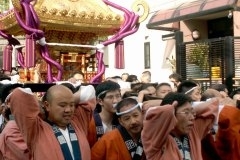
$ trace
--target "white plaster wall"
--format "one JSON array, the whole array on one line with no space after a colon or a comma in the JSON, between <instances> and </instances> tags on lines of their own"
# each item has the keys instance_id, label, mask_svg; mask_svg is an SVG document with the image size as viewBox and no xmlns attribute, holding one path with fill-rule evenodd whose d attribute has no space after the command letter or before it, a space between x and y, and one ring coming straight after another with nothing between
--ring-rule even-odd
<instances>
[{"instance_id":1,"label":"white plaster wall","mask_svg":"<svg viewBox=\"0 0 240 160\"><path fill-rule=\"evenodd\" d=\"M167 34L170 32L155 30L150 30L145 27L151 17L154 13L156 11L160 9L165 9L173 7L187 1L188 2L192 0L184 0L180 1L172 0L163 0L159 1L155 0L145 0L148 2L150 9L150 13L148 17L145 21L141 23L139 30L134 34L124 38L125 64L125 69L116 69L114 66L115 62L114 61L114 45L110 45L108 48L109 62L109 68L107 68L105 73L105 77L109 77L119 75L119 77L122 73L127 72L130 74L136 74L139 78L141 74L144 70L144 42L150 42L150 50L151 56L150 54L151 69L145 69L151 71L152 75L152 82L165 82L169 80L168 77L172 72L171 65L167 63L165 59L163 59L167 41L162 41L162 34ZM111 0L114 2L130 10L134 0L124 0L124 4L122 0ZM174 56L175 52L175 48L173 48L172 53ZM145 38L147 35L149 39L145 40Z\"/></svg>"}]
</instances>

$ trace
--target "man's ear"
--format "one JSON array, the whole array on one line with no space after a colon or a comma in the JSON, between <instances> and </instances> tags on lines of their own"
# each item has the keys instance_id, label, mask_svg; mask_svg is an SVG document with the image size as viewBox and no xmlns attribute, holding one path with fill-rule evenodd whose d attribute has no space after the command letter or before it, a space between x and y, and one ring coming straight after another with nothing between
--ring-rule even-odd
<instances>
[{"instance_id":1,"label":"man's ear","mask_svg":"<svg viewBox=\"0 0 240 160\"><path fill-rule=\"evenodd\" d=\"M45 101L43 103L44 108L45 106L46 111L49 111L50 110L50 106L49 102Z\"/></svg>"},{"instance_id":2,"label":"man's ear","mask_svg":"<svg viewBox=\"0 0 240 160\"><path fill-rule=\"evenodd\" d=\"M102 106L103 104L103 100L99 98L97 98L97 103Z\"/></svg>"},{"instance_id":3,"label":"man's ear","mask_svg":"<svg viewBox=\"0 0 240 160\"><path fill-rule=\"evenodd\" d=\"M123 125L121 118L119 116L118 121L120 125Z\"/></svg>"}]
</instances>

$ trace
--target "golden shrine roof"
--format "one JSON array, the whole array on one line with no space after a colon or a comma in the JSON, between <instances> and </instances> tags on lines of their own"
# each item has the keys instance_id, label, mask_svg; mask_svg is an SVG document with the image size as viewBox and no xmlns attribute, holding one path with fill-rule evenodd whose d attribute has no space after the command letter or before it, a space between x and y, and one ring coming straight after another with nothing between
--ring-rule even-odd
<instances>
[{"instance_id":1,"label":"golden shrine roof","mask_svg":"<svg viewBox=\"0 0 240 160\"><path fill-rule=\"evenodd\" d=\"M118 14L114 12L101 0L37 0L34 5L34 9L40 21L40 28L46 32L52 32L56 33L63 32L68 32L72 34L84 33L88 33L92 36L98 35L103 36L114 34L120 27L124 20L123 16ZM9 12L3 15L0 15L0 30L3 30L10 34L15 35L25 34L21 28L18 24L14 14L14 10L10 10ZM14 8L18 10L22 15L24 14L19 0L12 0Z\"/></svg>"}]
</instances>

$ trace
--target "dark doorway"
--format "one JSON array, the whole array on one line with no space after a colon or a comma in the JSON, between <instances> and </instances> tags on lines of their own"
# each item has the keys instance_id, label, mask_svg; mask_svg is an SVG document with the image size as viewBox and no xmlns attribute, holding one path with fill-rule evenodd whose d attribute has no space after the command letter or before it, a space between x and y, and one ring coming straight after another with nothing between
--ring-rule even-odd
<instances>
[{"instance_id":1,"label":"dark doorway","mask_svg":"<svg viewBox=\"0 0 240 160\"><path fill-rule=\"evenodd\" d=\"M233 18L223 17L225 18L213 19L215 20L210 20L206 23L208 23L208 37L209 39L223 37L229 36L233 36Z\"/></svg>"}]
</instances>

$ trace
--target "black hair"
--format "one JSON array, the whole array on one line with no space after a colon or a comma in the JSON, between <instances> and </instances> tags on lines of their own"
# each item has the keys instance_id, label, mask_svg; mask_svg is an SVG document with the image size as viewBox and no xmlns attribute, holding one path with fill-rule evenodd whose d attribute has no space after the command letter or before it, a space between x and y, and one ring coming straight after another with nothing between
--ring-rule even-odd
<instances>
[{"instance_id":1,"label":"black hair","mask_svg":"<svg viewBox=\"0 0 240 160\"><path fill-rule=\"evenodd\" d=\"M164 82L162 83L160 83L155 87L157 91L160 87L164 86L168 86L170 87L172 86L168 83Z\"/></svg>"},{"instance_id":2,"label":"black hair","mask_svg":"<svg viewBox=\"0 0 240 160\"><path fill-rule=\"evenodd\" d=\"M18 87L23 87L23 85L19 83L15 83L17 84L1 84L0 87L0 92L1 102L4 103L6 98L11 92L12 90Z\"/></svg>"},{"instance_id":3,"label":"black hair","mask_svg":"<svg viewBox=\"0 0 240 160\"><path fill-rule=\"evenodd\" d=\"M1 102L4 103L7 97L12 91L14 89L18 87L22 87L22 84L17 83L15 84L3 84L0 86L0 90ZM9 107L7 107L4 112L3 114L2 112L3 116L4 117L8 120L10 120L11 111Z\"/></svg>"},{"instance_id":4,"label":"black hair","mask_svg":"<svg viewBox=\"0 0 240 160\"><path fill-rule=\"evenodd\" d=\"M209 87L212 89L214 89L220 92L221 91L225 91L225 89L227 89L226 85L224 84L215 84Z\"/></svg>"},{"instance_id":5,"label":"black hair","mask_svg":"<svg viewBox=\"0 0 240 160\"><path fill-rule=\"evenodd\" d=\"M4 80L8 80L11 81L11 78L8 76L2 73L0 73L0 81Z\"/></svg>"},{"instance_id":6,"label":"black hair","mask_svg":"<svg viewBox=\"0 0 240 160\"><path fill-rule=\"evenodd\" d=\"M68 88L73 92L71 93L75 93L77 91L75 87L70 83L69 83L65 82L67 83L62 83L60 84Z\"/></svg>"},{"instance_id":7,"label":"black hair","mask_svg":"<svg viewBox=\"0 0 240 160\"><path fill-rule=\"evenodd\" d=\"M151 76L151 72L149 71L143 71L142 74Z\"/></svg>"},{"instance_id":8,"label":"black hair","mask_svg":"<svg viewBox=\"0 0 240 160\"><path fill-rule=\"evenodd\" d=\"M184 94L188 91L194 87L198 86L196 85L198 84L191 80L186 80L184 81L183 81L179 84L177 88L177 92L181 93L185 93Z\"/></svg>"},{"instance_id":9,"label":"black hair","mask_svg":"<svg viewBox=\"0 0 240 160\"><path fill-rule=\"evenodd\" d=\"M235 96L233 95L240 94L240 88L235 89L234 92L233 90L229 96L231 98L233 98Z\"/></svg>"},{"instance_id":10,"label":"black hair","mask_svg":"<svg viewBox=\"0 0 240 160\"><path fill-rule=\"evenodd\" d=\"M81 74L84 78L84 73L81 71L76 71L72 73L71 76L72 77L76 74Z\"/></svg>"},{"instance_id":11,"label":"black hair","mask_svg":"<svg viewBox=\"0 0 240 160\"><path fill-rule=\"evenodd\" d=\"M182 78L180 74L176 73L173 73L169 75L169 78L173 78L174 79L178 82L182 82Z\"/></svg>"},{"instance_id":12,"label":"black hair","mask_svg":"<svg viewBox=\"0 0 240 160\"><path fill-rule=\"evenodd\" d=\"M123 106L133 105L134 106L138 104L137 100L132 98L124 98L126 99L122 99L116 106L116 111L119 112L120 112L121 108L125 107Z\"/></svg>"},{"instance_id":13,"label":"black hair","mask_svg":"<svg viewBox=\"0 0 240 160\"><path fill-rule=\"evenodd\" d=\"M122 75L126 75L129 76L129 73L125 73L127 72L123 73L122 74Z\"/></svg>"},{"instance_id":14,"label":"black hair","mask_svg":"<svg viewBox=\"0 0 240 160\"><path fill-rule=\"evenodd\" d=\"M191 98L183 93L173 92L169 92L162 100L161 105L165 105L170 104L170 105L175 101L177 101L177 104L176 109L180 107L184 104L188 102L190 103L191 102Z\"/></svg>"},{"instance_id":15,"label":"black hair","mask_svg":"<svg viewBox=\"0 0 240 160\"><path fill-rule=\"evenodd\" d=\"M48 96L47 92L45 92L41 99L42 104L42 108L44 112L45 116L46 119L48 116L48 112L46 110L46 106L45 108L44 102L47 101L47 96Z\"/></svg>"},{"instance_id":16,"label":"black hair","mask_svg":"<svg viewBox=\"0 0 240 160\"><path fill-rule=\"evenodd\" d=\"M120 93L120 85L117 83L110 80L107 81L105 81L97 85L96 90L96 97L102 99L105 97L107 92L112 91L119 90Z\"/></svg>"},{"instance_id":17,"label":"black hair","mask_svg":"<svg viewBox=\"0 0 240 160\"><path fill-rule=\"evenodd\" d=\"M121 77L119 76L114 76L110 78L114 79L121 79Z\"/></svg>"},{"instance_id":18,"label":"black hair","mask_svg":"<svg viewBox=\"0 0 240 160\"><path fill-rule=\"evenodd\" d=\"M126 78L126 82L131 82L138 81L138 79L136 75L129 75L127 79Z\"/></svg>"}]
</instances>

